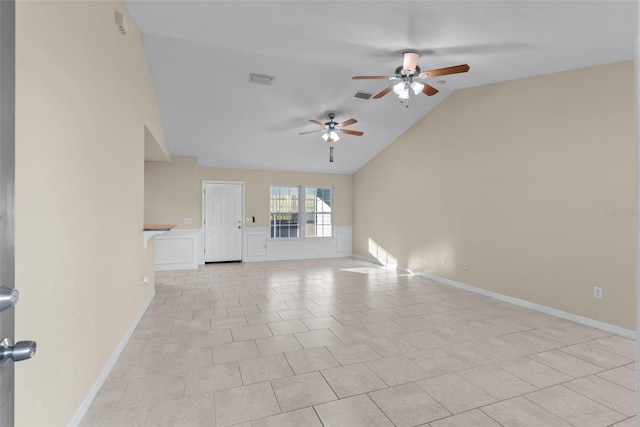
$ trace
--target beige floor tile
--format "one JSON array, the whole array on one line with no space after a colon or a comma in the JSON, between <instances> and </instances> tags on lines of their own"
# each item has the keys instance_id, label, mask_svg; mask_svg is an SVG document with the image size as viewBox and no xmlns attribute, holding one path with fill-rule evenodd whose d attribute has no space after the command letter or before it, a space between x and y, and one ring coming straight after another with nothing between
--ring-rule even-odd
<instances>
[{"instance_id":1,"label":"beige floor tile","mask_svg":"<svg viewBox=\"0 0 640 427\"><path fill-rule=\"evenodd\" d=\"M171 331L171 335L188 334L198 332L208 331L211 330L211 323L210 319L202 319L200 320L183 320L174 322Z\"/></svg>"},{"instance_id":2,"label":"beige floor tile","mask_svg":"<svg viewBox=\"0 0 640 427\"><path fill-rule=\"evenodd\" d=\"M229 328L247 326L246 316L242 315L222 317L211 319L211 329L225 329Z\"/></svg>"},{"instance_id":3,"label":"beige floor tile","mask_svg":"<svg viewBox=\"0 0 640 427\"><path fill-rule=\"evenodd\" d=\"M185 392L185 396L189 396L199 394L217 391L235 387L241 386L242 382L237 361L224 364L208 366L189 370L187 374Z\"/></svg>"},{"instance_id":4,"label":"beige floor tile","mask_svg":"<svg viewBox=\"0 0 640 427\"><path fill-rule=\"evenodd\" d=\"M394 386L420 380L429 377L429 374L405 356L399 355L367 362L366 365L389 386Z\"/></svg>"},{"instance_id":5,"label":"beige floor tile","mask_svg":"<svg viewBox=\"0 0 640 427\"><path fill-rule=\"evenodd\" d=\"M276 311L266 311L268 312L250 313L244 315L249 325L253 325L274 322L278 322L283 320Z\"/></svg>"},{"instance_id":6,"label":"beige floor tile","mask_svg":"<svg viewBox=\"0 0 640 427\"><path fill-rule=\"evenodd\" d=\"M450 345L451 343L445 339L434 333L429 331L422 332L411 332L398 335L404 340L408 342L412 345L422 350L426 350Z\"/></svg>"},{"instance_id":7,"label":"beige floor tile","mask_svg":"<svg viewBox=\"0 0 640 427\"><path fill-rule=\"evenodd\" d=\"M475 368L460 372L461 376L499 400L503 400L536 390L536 387L511 374L504 370L492 365Z\"/></svg>"},{"instance_id":8,"label":"beige floor tile","mask_svg":"<svg viewBox=\"0 0 640 427\"><path fill-rule=\"evenodd\" d=\"M380 355L373 350L369 345L362 341L356 341L352 342L344 343L341 342L337 344L329 345L326 347L340 363L340 364L345 365L379 359Z\"/></svg>"},{"instance_id":9,"label":"beige floor tile","mask_svg":"<svg viewBox=\"0 0 640 427\"><path fill-rule=\"evenodd\" d=\"M342 342L346 342L357 341L379 337L376 333L372 331L362 324L355 324L355 325L335 327L329 328Z\"/></svg>"},{"instance_id":10,"label":"beige floor tile","mask_svg":"<svg viewBox=\"0 0 640 427\"><path fill-rule=\"evenodd\" d=\"M270 383L265 382L219 391L215 393L215 412L216 426L221 427L228 426L262 418L277 414L281 412Z\"/></svg>"},{"instance_id":11,"label":"beige floor tile","mask_svg":"<svg viewBox=\"0 0 640 427\"><path fill-rule=\"evenodd\" d=\"M418 385L443 406L452 413L459 413L483 406L497 401L495 398L489 394L457 374L448 374L416 382Z\"/></svg>"},{"instance_id":12,"label":"beige floor tile","mask_svg":"<svg viewBox=\"0 0 640 427\"><path fill-rule=\"evenodd\" d=\"M333 317L343 325L346 326L358 325L364 323L373 321L365 315L360 312L351 312L349 313L340 313L332 314Z\"/></svg>"},{"instance_id":13,"label":"beige floor tile","mask_svg":"<svg viewBox=\"0 0 640 427\"><path fill-rule=\"evenodd\" d=\"M241 327L231 328L232 337L235 342L242 341L251 340L259 338L263 338L272 336L270 328L265 324L259 324L257 325L245 326Z\"/></svg>"},{"instance_id":14,"label":"beige floor tile","mask_svg":"<svg viewBox=\"0 0 640 427\"><path fill-rule=\"evenodd\" d=\"M342 343L343 342L328 329L319 329L321 330L316 330L298 333L294 334L296 338L303 348L310 348L323 346L327 346L338 343Z\"/></svg>"},{"instance_id":15,"label":"beige floor tile","mask_svg":"<svg viewBox=\"0 0 640 427\"><path fill-rule=\"evenodd\" d=\"M415 384L411 383L369 393L370 398L376 403L393 423L398 427L408 427L445 417L451 415L448 411L434 400L418 386Z\"/></svg>"},{"instance_id":16,"label":"beige floor tile","mask_svg":"<svg viewBox=\"0 0 640 427\"><path fill-rule=\"evenodd\" d=\"M148 410L148 406L137 407L124 409L103 413L94 413L90 409L80 424L81 427L121 427L125 426L130 427L140 427L144 426Z\"/></svg>"},{"instance_id":17,"label":"beige floor tile","mask_svg":"<svg viewBox=\"0 0 640 427\"><path fill-rule=\"evenodd\" d=\"M557 385L543 390L528 394L524 397L574 425L583 427L598 426L607 426L613 424L626 418L625 416L606 407L561 385Z\"/></svg>"},{"instance_id":18,"label":"beige floor tile","mask_svg":"<svg viewBox=\"0 0 640 427\"><path fill-rule=\"evenodd\" d=\"M362 325L373 333L379 336L395 336L406 333L409 331L402 326L396 323L391 320L377 320L377 321L366 323Z\"/></svg>"},{"instance_id":19,"label":"beige floor tile","mask_svg":"<svg viewBox=\"0 0 640 427\"><path fill-rule=\"evenodd\" d=\"M340 398L343 398L376 390L388 387L371 369L364 364L359 363L345 366L322 370L322 374L335 392Z\"/></svg>"},{"instance_id":20,"label":"beige floor tile","mask_svg":"<svg viewBox=\"0 0 640 427\"><path fill-rule=\"evenodd\" d=\"M613 353L591 345L588 343L583 343L561 348L559 350L584 360L588 362L606 369L610 369L628 364L634 361Z\"/></svg>"},{"instance_id":21,"label":"beige floor tile","mask_svg":"<svg viewBox=\"0 0 640 427\"><path fill-rule=\"evenodd\" d=\"M216 308L212 308L204 310L194 311L193 316L194 320L203 319L210 319L214 322L220 318L224 318L228 316L227 307L217 307Z\"/></svg>"},{"instance_id":22,"label":"beige floor tile","mask_svg":"<svg viewBox=\"0 0 640 427\"><path fill-rule=\"evenodd\" d=\"M504 426L541 427L570 427L571 424L532 402L522 397L518 397L507 400L483 407L482 411Z\"/></svg>"},{"instance_id":23,"label":"beige floor tile","mask_svg":"<svg viewBox=\"0 0 640 427\"><path fill-rule=\"evenodd\" d=\"M636 414L636 393L618 385L594 375L578 379L564 384L564 386L605 406L629 417Z\"/></svg>"},{"instance_id":24,"label":"beige floor tile","mask_svg":"<svg viewBox=\"0 0 640 427\"><path fill-rule=\"evenodd\" d=\"M431 427L502 427L500 424L479 410L474 410L459 414L429 423Z\"/></svg>"},{"instance_id":25,"label":"beige floor tile","mask_svg":"<svg viewBox=\"0 0 640 427\"><path fill-rule=\"evenodd\" d=\"M278 313L283 320L290 320L299 319L316 316L305 307L301 307L299 308L295 308L284 310L277 310Z\"/></svg>"},{"instance_id":26,"label":"beige floor tile","mask_svg":"<svg viewBox=\"0 0 640 427\"><path fill-rule=\"evenodd\" d=\"M614 335L602 338L591 341L589 341L589 345L595 347L611 352L628 359L636 360L636 342L630 339Z\"/></svg>"},{"instance_id":27,"label":"beige floor tile","mask_svg":"<svg viewBox=\"0 0 640 427\"><path fill-rule=\"evenodd\" d=\"M256 339L255 342L262 356L264 356L298 350L303 348L292 334L287 335L282 335L266 338Z\"/></svg>"},{"instance_id":28,"label":"beige floor tile","mask_svg":"<svg viewBox=\"0 0 640 427\"><path fill-rule=\"evenodd\" d=\"M259 357L260 355L254 341L242 341L240 342L217 345L213 346L213 363L218 364L242 360Z\"/></svg>"},{"instance_id":29,"label":"beige floor tile","mask_svg":"<svg viewBox=\"0 0 640 427\"><path fill-rule=\"evenodd\" d=\"M557 350L551 350L551 351L534 354L529 356L531 358L537 361L573 377L577 378L589 375L603 371L604 370L600 367L564 352Z\"/></svg>"},{"instance_id":30,"label":"beige floor tile","mask_svg":"<svg viewBox=\"0 0 640 427\"><path fill-rule=\"evenodd\" d=\"M253 427L323 427L318 417L313 408L306 408L294 411L288 412L254 421L251 426Z\"/></svg>"},{"instance_id":31,"label":"beige floor tile","mask_svg":"<svg viewBox=\"0 0 640 427\"><path fill-rule=\"evenodd\" d=\"M325 347L318 347L315 348L286 352L285 355L289 363L296 375L339 366L339 362L333 357Z\"/></svg>"},{"instance_id":32,"label":"beige floor tile","mask_svg":"<svg viewBox=\"0 0 640 427\"><path fill-rule=\"evenodd\" d=\"M316 411L322 422L324 427L354 427L358 426L377 427L393 427L392 423L367 395L360 395L315 406Z\"/></svg>"},{"instance_id":33,"label":"beige floor tile","mask_svg":"<svg viewBox=\"0 0 640 427\"><path fill-rule=\"evenodd\" d=\"M371 338L364 340L370 347L383 357L405 354L419 351L419 349L401 338L396 336L385 336L381 337Z\"/></svg>"},{"instance_id":34,"label":"beige floor tile","mask_svg":"<svg viewBox=\"0 0 640 427\"><path fill-rule=\"evenodd\" d=\"M315 316L329 316L335 314L341 313L341 310L336 307L332 305L320 305L322 306L312 307L307 307L308 310L312 312Z\"/></svg>"},{"instance_id":35,"label":"beige floor tile","mask_svg":"<svg viewBox=\"0 0 640 427\"><path fill-rule=\"evenodd\" d=\"M371 304L380 304L381 307L363 311L362 313L369 318L375 321L382 320L391 320L402 319L402 316L392 311L386 307L393 307L394 305L390 303L383 300L378 300L382 302L373 302L369 301L364 303L368 306L371 306Z\"/></svg>"},{"instance_id":36,"label":"beige floor tile","mask_svg":"<svg viewBox=\"0 0 640 427\"><path fill-rule=\"evenodd\" d=\"M273 301L269 302L263 303L258 303L257 305L260 311L263 312L272 312L280 310L285 310L289 309L289 306L283 301Z\"/></svg>"},{"instance_id":37,"label":"beige floor tile","mask_svg":"<svg viewBox=\"0 0 640 427\"><path fill-rule=\"evenodd\" d=\"M619 422L613 425L612 427L637 427L638 425L636 416L627 419Z\"/></svg>"},{"instance_id":38,"label":"beige floor tile","mask_svg":"<svg viewBox=\"0 0 640 427\"><path fill-rule=\"evenodd\" d=\"M530 348L538 352L546 351L555 349L565 346L563 344L546 337L535 330L530 331L526 331L509 334L504 336L505 339L512 341L516 343Z\"/></svg>"},{"instance_id":39,"label":"beige floor tile","mask_svg":"<svg viewBox=\"0 0 640 427\"><path fill-rule=\"evenodd\" d=\"M91 409L92 413L98 413L118 410L118 405L124 393L128 381L127 379L115 380L108 378L103 385L91 405Z\"/></svg>"},{"instance_id":40,"label":"beige floor tile","mask_svg":"<svg viewBox=\"0 0 640 427\"><path fill-rule=\"evenodd\" d=\"M616 368L598 373L596 375L607 380L633 391L637 391L636 376L635 371L624 366L622 367Z\"/></svg>"},{"instance_id":41,"label":"beige floor tile","mask_svg":"<svg viewBox=\"0 0 640 427\"><path fill-rule=\"evenodd\" d=\"M254 313L258 313L260 312L256 304L250 304L248 305L242 305L238 307L228 307L227 310L228 316L244 315Z\"/></svg>"},{"instance_id":42,"label":"beige floor tile","mask_svg":"<svg viewBox=\"0 0 640 427\"><path fill-rule=\"evenodd\" d=\"M407 354L406 356L420 367L430 376L436 376L468 369L470 366L444 351L440 349L433 349Z\"/></svg>"},{"instance_id":43,"label":"beige floor tile","mask_svg":"<svg viewBox=\"0 0 640 427\"><path fill-rule=\"evenodd\" d=\"M572 345L584 342L592 339L584 335L578 334L555 327L541 327L536 331L543 336L566 345Z\"/></svg>"},{"instance_id":44,"label":"beige floor tile","mask_svg":"<svg viewBox=\"0 0 640 427\"><path fill-rule=\"evenodd\" d=\"M184 394L186 378L186 372L176 372L178 373L160 374L131 379L128 383L119 405L121 409L137 406L141 406L173 399L182 398Z\"/></svg>"},{"instance_id":45,"label":"beige floor tile","mask_svg":"<svg viewBox=\"0 0 640 427\"><path fill-rule=\"evenodd\" d=\"M244 385L281 378L294 375L294 374L285 357L281 354L274 355L239 361L240 374Z\"/></svg>"},{"instance_id":46,"label":"beige floor tile","mask_svg":"<svg viewBox=\"0 0 640 427\"><path fill-rule=\"evenodd\" d=\"M190 340L189 345L192 347L209 347L215 345L222 344L231 343L233 340L230 329L218 329L205 332L193 333L190 336Z\"/></svg>"},{"instance_id":47,"label":"beige floor tile","mask_svg":"<svg viewBox=\"0 0 640 427\"><path fill-rule=\"evenodd\" d=\"M571 380L570 376L527 357L518 358L496 363L497 366L533 385L539 388L544 388Z\"/></svg>"},{"instance_id":48,"label":"beige floor tile","mask_svg":"<svg viewBox=\"0 0 640 427\"><path fill-rule=\"evenodd\" d=\"M282 335L308 331L308 329L300 319L296 319L277 322L273 322L268 324L269 327L274 335Z\"/></svg>"},{"instance_id":49,"label":"beige floor tile","mask_svg":"<svg viewBox=\"0 0 640 427\"><path fill-rule=\"evenodd\" d=\"M320 317L305 318L300 320L306 325L309 330L325 329L336 326L341 326L341 323L334 318L330 316L318 316Z\"/></svg>"},{"instance_id":50,"label":"beige floor tile","mask_svg":"<svg viewBox=\"0 0 640 427\"><path fill-rule=\"evenodd\" d=\"M214 423L214 398L213 393L208 393L169 401L156 404L150 406L145 423L145 427L164 427L185 426L196 427L200 426L205 427L211 427Z\"/></svg>"},{"instance_id":51,"label":"beige floor tile","mask_svg":"<svg viewBox=\"0 0 640 427\"><path fill-rule=\"evenodd\" d=\"M272 381L272 386L282 411L286 412L327 402L338 399L336 395L324 378L319 372L313 372Z\"/></svg>"}]
</instances>

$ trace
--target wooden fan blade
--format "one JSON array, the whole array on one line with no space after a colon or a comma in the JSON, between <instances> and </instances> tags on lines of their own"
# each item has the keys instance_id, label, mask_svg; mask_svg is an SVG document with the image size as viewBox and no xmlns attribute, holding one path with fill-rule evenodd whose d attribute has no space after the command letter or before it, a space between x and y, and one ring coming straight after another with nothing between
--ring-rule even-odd
<instances>
[{"instance_id":1,"label":"wooden fan blade","mask_svg":"<svg viewBox=\"0 0 640 427\"><path fill-rule=\"evenodd\" d=\"M376 79L389 80L395 77L393 76L354 76L351 78L355 80L366 79Z\"/></svg>"},{"instance_id":2,"label":"wooden fan blade","mask_svg":"<svg viewBox=\"0 0 640 427\"><path fill-rule=\"evenodd\" d=\"M437 94L439 91L435 88L425 83L423 83L424 85L424 87L422 91L425 95L431 96Z\"/></svg>"},{"instance_id":3,"label":"wooden fan blade","mask_svg":"<svg viewBox=\"0 0 640 427\"><path fill-rule=\"evenodd\" d=\"M324 124L321 122L317 120L311 119L309 119L309 121L320 126L324 127Z\"/></svg>"},{"instance_id":4,"label":"wooden fan blade","mask_svg":"<svg viewBox=\"0 0 640 427\"><path fill-rule=\"evenodd\" d=\"M431 70L420 73L425 75L430 78L433 77L462 73L469 71L470 67L466 64L459 65L432 70Z\"/></svg>"},{"instance_id":5,"label":"wooden fan blade","mask_svg":"<svg viewBox=\"0 0 640 427\"><path fill-rule=\"evenodd\" d=\"M374 99L378 99L382 97L388 93L393 89L394 85L392 85L388 87L374 96L373 97Z\"/></svg>"},{"instance_id":6,"label":"wooden fan blade","mask_svg":"<svg viewBox=\"0 0 640 427\"><path fill-rule=\"evenodd\" d=\"M310 133L322 132L325 130L323 129L319 130L316 130L304 132L299 133L299 135L309 134Z\"/></svg>"},{"instance_id":7,"label":"wooden fan blade","mask_svg":"<svg viewBox=\"0 0 640 427\"><path fill-rule=\"evenodd\" d=\"M338 127L343 128L341 127L345 127L351 125L358 122L357 121L357 120L352 118L350 119L345 121L339 124Z\"/></svg>"},{"instance_id":8,"label":"wooden fan blade","mask_svg":"<svg viewBox=\"0 0 640 427\"><path fill-rule=\"evenodd\" d=\"M341 129L340 131L343 133L358 136L362 136L364 132L351 130L345 129Z\"/></svg>"}]
</instances>

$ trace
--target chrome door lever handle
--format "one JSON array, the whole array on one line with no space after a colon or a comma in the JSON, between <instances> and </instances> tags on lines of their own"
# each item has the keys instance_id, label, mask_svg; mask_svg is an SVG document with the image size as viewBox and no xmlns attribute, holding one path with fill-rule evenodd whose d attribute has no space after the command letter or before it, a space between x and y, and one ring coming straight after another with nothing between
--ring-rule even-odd
<instances>
[{"instance_id":1,"label":"chrome door lever handle","mask_svg":"<svg viewBox=\"0 0 640 427\"><path fill-rule=\"evenodd\" d=\"M16 362L32 358L36 352L37 345L35 341L21 341L13 345L11 339L5 338L0 343L0 361L11 359Z\"/></svg>"},{"instance_id":2,"label":"chrome door lever handle","mask_svg":"<svg viewBox=\"0 0 640 427\"><path fill-rule=\"evenodd\" d=\"M0 311L12 307L16 305L19 299L19 292L15 289L4 287L0 287Z\"/></svg>"}]
</instances>

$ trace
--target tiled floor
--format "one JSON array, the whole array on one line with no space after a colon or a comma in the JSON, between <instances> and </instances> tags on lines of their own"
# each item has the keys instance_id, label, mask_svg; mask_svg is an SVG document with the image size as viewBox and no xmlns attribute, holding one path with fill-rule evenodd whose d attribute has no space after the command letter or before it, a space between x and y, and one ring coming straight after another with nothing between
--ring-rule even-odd
<instances>
[{"instance_id":1,"label":"tiled floor","mask_svg":"<svg viewBox=\"0 0 640 427\"><path fill-rule=\"evenodd\" d=\"M157 295L83 421L82 426L349 426L581 426L635 426L635 341L420 278L391 271L354 259L344 259L208 265L197 271L162 272L156 275Z\"/></svg>"}]
</instances>

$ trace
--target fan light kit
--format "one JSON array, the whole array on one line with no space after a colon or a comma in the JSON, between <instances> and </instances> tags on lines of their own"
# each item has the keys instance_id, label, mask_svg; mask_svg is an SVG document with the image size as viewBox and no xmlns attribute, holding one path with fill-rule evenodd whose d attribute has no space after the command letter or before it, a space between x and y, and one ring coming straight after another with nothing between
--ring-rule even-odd
<instances>
[{"instance_id":1,"label":"fan light kit","mask_svg":"<svg viewBox=\"0 0 640 427\"><path fill-rule=\"evenodd\" d=\"M363 132L346 129L343 129L350 125L357 123L357 120L352 118L340 123L334 121L335 113L329 113L329 121L324 123L314 119L309 119L309 121L322 127L322 129L298 133L301 135L312 133L323 132L322 137L326 142L330 143L330 162L333 162L333 152L334 146L332 145L340 139L339 133L347 134L357 136L362 136Z\"/></svg>"},{"instance_id":2,"label":"fan light kit","mask_svg":"<svg viewBox=\"0 0 640 427\"><path fill-rule=\"evenodd\" d=\"M358 80L375 79L384 80L399 81L379 92L372 98L377 99L381 98L392 90L400 99L403 104L406 100L408 108L408 100L412 91L415 96L422 92L426 95L431 96L439 92L437 89L420 80L435 77L467 72L471 68L466 64L459 65L422 72L420 68L417 64L419 53L414 51L407 51L403 53L403 65L396 68L394 76L355 76L351 79Z\"/></svg>"}]
</instances>

